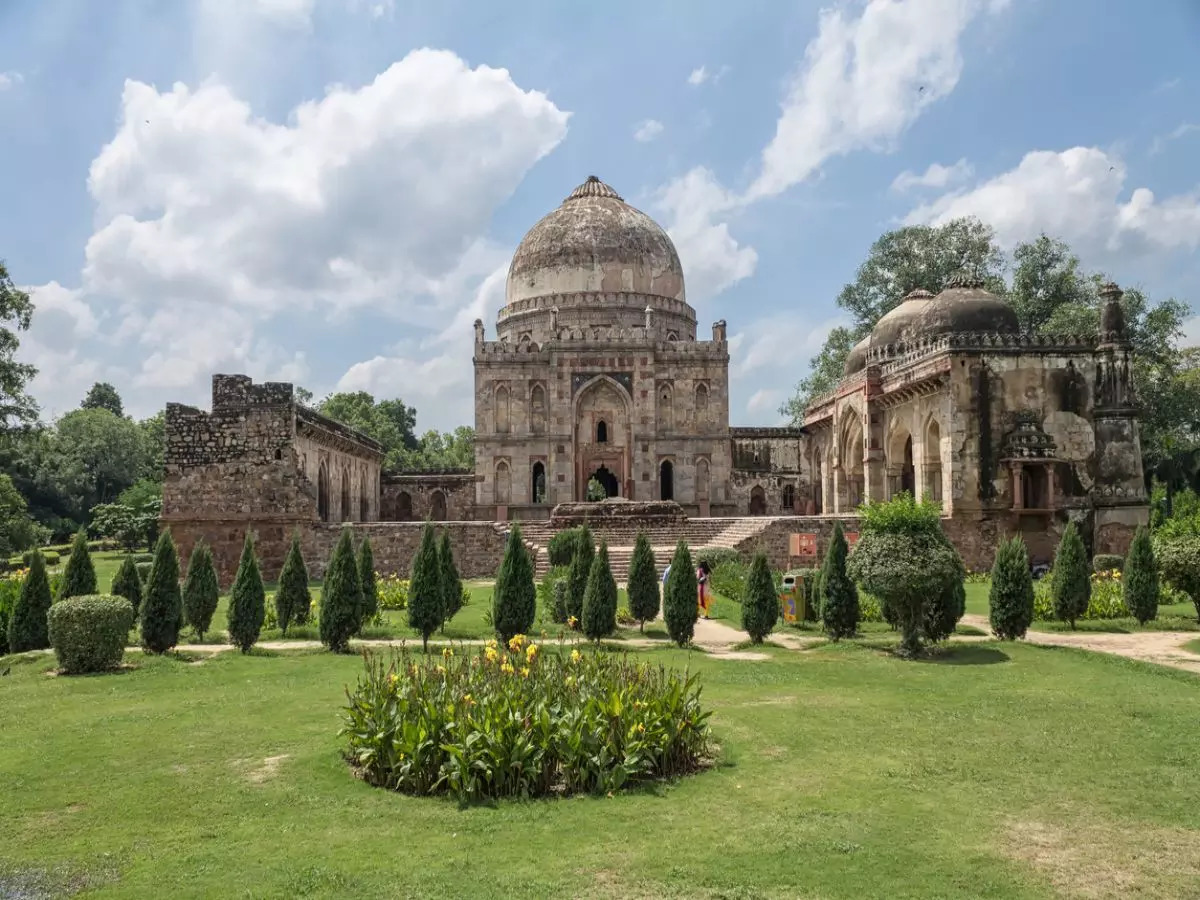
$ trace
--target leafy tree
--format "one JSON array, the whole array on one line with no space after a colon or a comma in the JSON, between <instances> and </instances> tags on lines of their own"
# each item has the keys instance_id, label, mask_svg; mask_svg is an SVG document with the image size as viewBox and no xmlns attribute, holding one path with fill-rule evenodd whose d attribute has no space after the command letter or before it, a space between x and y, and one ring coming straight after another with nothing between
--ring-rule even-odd
<instances>
[{"instance_id":1,"label":"leafy tree","mask_svg":"<svg viewBox=\"0 0 1200 900\"><path fill-rule=\"evenodd\" d=\"M407 606L409 626L421 634L424 651L428 651L428 639L442 624L444 616L443 602L444 598L435 532L431 523L427 520L422 531L420 546L413 560ZM497 628L499 628L499 617L497 613Z\"/></svg>"},{"instance_id":2,"label":"leafy tree","mask_svg":"<svg viewBox=\"0 0 1200 900\"><path fill-rule=\"evenodd\" d=\"M1090 570L1086 549L1074 523L1070 521L1065 529L1056 552L1051 586L1055 615L1060 620L1068 622L1073 630L1077 619L1084 615L1089 605L1091 589Z\"/></svg>"},{"instance_id":3,"label":"leafy tree","mask_svg":"<svg viewBox=\"0 0 1200 900\"><path fill-rule=\"evenodd\" d=\"M439 563L441 570L441 584L444 592L443 603L443 614L442 631L447 623L461 610L463 603L463 589L461 579L454 561L449 532L443 532L438 555Z\"/></svg>"},{"instance_id":4,"label":"leafy tree","mask_svg":"<svg viewBox=\"0 0 1200 900\"><path fill-rule=\"evenodd\" d=\"M1156 618L1160 585L1157 565L1149 532L1145 527L1139 527L1130 546L1122 573L1122 589L1126 607L1139 623L1144 624Z\"/></svg>"},{"instance_id":5,"label":"leafy tree","mask_svg":"<svg viewBox=\"0 0 1200 900\"><path fill-rule=\"evenodd\" d=\"M130 602L136 620L142 606L143 586L134 558L127 554L115 575L111 584L110 591L112 595L123 597Z\"/></svg>"},{"instance_id":6,"label":"leafy tree","mask_svg":"<svg viewBox=\"0 0 1200 900\"><path fill-rule=\"evenodd\" d=\"M581 625L583 633L590 639L597 642L615 631L618 596L617 587L610 568L607 544L602 541L591 567L585 592Z\"/></svg>"},{"instance_id":7,"label":"leafy tree","mask_svg":"<svg viewBox=\"0 0 1200 900\"><path fill-rule=\"evenodd\" d=\"M88 546L86 532L81 529L76 535L72 545L72 549L65 568L58 600L78 596L88 596L97 594L97 580L94 566Z\"/></svg>"},{"instance_id":8,"label":"leafy tree","mask_svg":"<svg viewBox=\"0 0 1200 900\"><path fill-rule=\"evenodd\" d=\"M991 575L991 585L989 595L989 617L992 630L1001 640L1013 640L1024 637L1033 620L1034 610L1034 590L1027 548L1020 536L1015 536L1001 544L997 551Z\"/></svg>"},{"instance_id":9,"label":"leafy tree","mask_svg":"<svg viewBox=\"0 0 1200 900\"><path fill-rule=\"evenodd\" d=\"M123 405L119 394L112 384L105 382L97 382L90 388L81 405L81 409L105 409L120 417L124 417Z\"/></svg>"},{"instance_id":10,"label":"leafy tree","mask_svg":"<svg viewBox=\"0 0 1200 900\"><path fill-rule=\"evenodd\" d=\"M694 629L698 614L697 580L690 552L685 542L680 539L673 556L664 590L663 614L668 634L681 647L690 642L694 635Z\"/></svg>"},{"instance_id":11,"label":"leafy tree","mask_svg":"<svg viewBox=\"0 0 1200 900\"><path fill-rule=\"evenodd\" d=\"M8 623L8 642L9 652L14 653L44 649L50 646L48 630L48 615L51 604L51 590L43 556L39 550L34 550L25 579ZM0 291L4 282L0 279Z\"/></svg>"},{"instance_id":12,"label":"leafy tree","mask_svg":"<svg viewBox=\"0 0 1200 900\"><path fill-rule=\"evenodd\" d=\"M154 558L146 582L141 615L141 641L143 649L148 653L162 654L176 646L183 623L183 613L178 555L175 544L168 531L164 531L160 536L155 548Z\"/></svg>"},{"instance_id":13,"label":"leafy tree","mask_svg":"<svg viewBox=\"0 0 1200 900\"><path fill-rule=\"evenodd\" d=\"M279 587L275 597L277 619L283 634L286 635L288 627L294 622L302 624L308 620L311 602L307 569L303 557L298 534L294 534L291 544L279 577Z\"/></svg>"},{"instance_id":14,"label":"leafy tree","mask_svg":"<svg viewBox=\"0 0 1200 900\"><path fill-rule=\"evenodd\" d=\"M507 643L514 635L527 633L536 619L536 590L532 560L524 543L519 525L514 524L509 534L504 557L495 584L493 598L493 624L498 635Z\"/></svg>"},{"instance_id":15,"label":"leafy tree","mask_svg":"<svg viewBox=\"0 0 1200 900\"><path fill-rule=\"evenodd\" d=\"M56 454L64 458L64 463L83 471L84 507L111 502L134 482L142 463L144 448L142 435L136 424L105 409L79 409L66 414L56 423L53 447Z\"/></svg>"},{"instance_id":16,"label":"leafy tree","mask_svg":"<svg viewBox=\"0 0 1200 900\"><path fill-rule=\"evenodd\" d=\"M415 436L416 411L398 399L378 401L367 391L332 394L319 404L318 411L327 416L362 432L382 444L385 452L384 466L388 469L399 469L399 462L405 452L416 450L419 444Z\"/></svg>"},{"instance_id":17,"label":"leafy tree","mask_svg":"<svg viewBox=\"0 0 1200 900\"><path fill-rule=\"evenodd\" d=\"M10 475L0 473L0 558L6 558L14 553L28 549L36 544L38 535L37 528L33 520L28 514L26 500L16 488Z\"/></svg>"},{"instance_id":18,"label":"leafy tree","mask_svg":"<svg viewBox=\"0 0 1200 900\"><path fill-rule=\"evenodd\" d=\"M30 325L34 307L29 295L16 287L3 261L0 261L0 431L6 431L20 425L34 422L37 415L37 405L24 389L37 372L34 366L17 362L15 356L19 343L17 332L28 330Z\"/></svg>"},{"instance_id":19,"label":"leafy tree","mask_svg":"<svg viewBox=\"0 0 1200 900\"><path fill-rule=\"evenodd\" d=\"M627 582L627 592L631 614L639 623L639 630L644 631L644 623L658 617L660 607L659 577L656 568L656 563L651 545L645 533L639 530L629 568Z\"/></svg>"},{"instance_id":20,"label":"leafy tree","mask_svg":"<svg viewBox=\"0 0 1200 900\"><path fill-rule=\"evenodd\" d=\"M360 545L358 561L363 600L363 604L360 615L359 632L378 613L378 598L373 556L373 552L368 537L364 536Z\"/></svg>"},{"instance_id":21,"label":"leafy tree","mask_svg":"<svg viewBox=\"0 0 1200 900\"><path fill-rule=\"evenodd\" d=\"M345 652L348 648L350 638L357 629L362 601L360 577L354 551L350 529L344 528L338 540L326 571L321 593L319 623L320 638L323 644L334 652Z\"/></svg>"},{"instance_id":22,"label":"leafy tree","mask_svg":"<svg viewBox=\"0 0 1200 900\"><path fill-rule=\"evenodd\" d=\"M164 477L165 417L164 412L160 411L152 416L138 422L137 426L141 440L142 450L142 459L139 471L140 479L160 483Z\"/></svg>"},{"instance_id":23,"label":"leafy tree","mask_svg":"<svg viewBox=\"0 0 1200 900\"><path fill-rule=\"evenodd\" d=\"M848 548L841 522L835 524L818 579L819 602L824 630L835 642L844 637L851 637L856 633L860 615L860 607L857 587L847 574L846 567Z\"/></svg>"},{"instance_id":24,"label":"leafy tree","mask_svg":"<svg viewBox=\"0 0 1200 900\"><path fill-rule=\"evenodd\" d=\"M568 613L579 622L582 618L584 595L594 555L594 541L591 531L585 523L580 529L576 542L575 553L568 574Z\"/></svg>"},{"instance_id":25,"label":"leafy tree","mask_svg":"<svg viewBox=\"0 0 1200 900\"><path fill-rule=\"evenodd\" d=\"M745 593L742 605L742 627L749 635L752 643L762 643L764 637L772 631L779 616L779 603L765 554L760 552L754 556L747 579Z\"/></svg>"},{"instance_id":26,"label":"leafy tree","mask_svg":"<svg viewBox=\"0 0 1200 900\"><path fill-rule=\"evenodd\" d=\"M203 642L204 635L209 629L219 602L219 584L211 550L207 544L200 540L194 547L190 556L182 591L185 620L194 630L199 641ZM121 572L128 565L134 579L137 580L137 572L131 557L127 557ZM116 593L116 583L114 582L114 593Z\"/></svg>"},{"instance_id":27,"label":"leafy tree","mask_svg":"<svg viewBox=\"0 0 1200 900\"><path fill-rule=\"evenodd\" d=\"M406 471L434 471L452 469L471 469L474 465L474 428L461 425L452 432L427 431L418 439L416 449L404 449L396 456L396 467Z\"/></svg>"},{"instance_id":28,"label":"leafy tree","mask_svg":"<svg viewBox=\"0 0 1200 900\"><path fill-rule=\"evenodd\" d=\"M1156 539L1154 549L1160 572L1163 580L1189 596L1195 607L1198 620L1200 622L1200 535L1184 534L1166 539Z\"/></svg>"},{"instance_id":29,"label":"leafy tree","mask_svg":"<svg viewBox=\"0 0 1200 900\"><path fill-rule=\"evenodd\" d=\"M259 638L265 618L265 590L254 546L253 534L247 532L239 565L231 591L228 613L228 629L231 643L239 648L243 654L248 653Z\"/></svg>"}]
</instances>

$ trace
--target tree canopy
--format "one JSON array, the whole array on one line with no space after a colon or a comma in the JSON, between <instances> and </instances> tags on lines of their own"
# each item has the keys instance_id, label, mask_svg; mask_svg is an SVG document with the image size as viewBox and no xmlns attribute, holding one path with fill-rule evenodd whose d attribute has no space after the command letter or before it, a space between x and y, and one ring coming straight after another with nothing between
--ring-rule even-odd
<instances>
[{"instance_id":1,"label":"tree canopy","mask_svg":"<svg viewBox=\"0 0 1200 900\"><path fill-rule=\"evenodd\" d=\"M37 372L32 365L16 362L15 355L20 343L17 333L29 329L34 308L30 295L18 289L13 282L4 263L0 259L0 430L7 431L15 427L33 422L37 415L37 405L31 396L26 393L26 387Z\"/></svg>"},{"instance_id":2,"label":"tree canopy","mask_svg":"<svg viewBox=\"0 0 1200 900\"><path fill-rule=\"evenodd\" d=\"M106 409L119 417L124 417L123 405L119 394L114 386L107 382L97 382L90 388L81 405L81 409Z\"/></svg>"},{"instance_id":3,"label":"tree canopy","mask_svg":"<svg viewBox=\"0 0 1200 900\"><path fill-rule=\"evenodd\" d=\"M416 410L399 399L377 401L368 391L333 393L315 407L320 413L360 431L381 443L385 451L384 468L388 470L431 470L472 467L474 463L474 429L462 425L451 432L426 431L419 439L416 435ZM297 388L297 397L303 402L312 397L311 392Z\"/></svg>"}]
</instances>

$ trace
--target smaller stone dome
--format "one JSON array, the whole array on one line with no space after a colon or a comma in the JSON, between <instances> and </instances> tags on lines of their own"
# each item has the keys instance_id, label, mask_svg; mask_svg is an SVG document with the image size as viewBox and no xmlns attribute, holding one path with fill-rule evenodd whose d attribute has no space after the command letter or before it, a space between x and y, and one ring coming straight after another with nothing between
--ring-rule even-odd
<instances>
[{"instance_id":1,"label":"smaller stone dome","mask_svg":"<svg viewBox=\"0 0 1200 900\"><path fill-rule=\"evenodd\" d=\"M868 339L869 345L884 346L911 339L924 331L927 315L934 296L926 290L916 289L904 297L901 303L880 318ZM864 346L863 357L865 366L866 349Z\"/></svg>"},{"instance_id":2,"label":"smaller stone dome","mask_svg":"<svg viewBox=\"0 0 1200 900\"><path fill-rule=\"evenodd\" d=\"M982 281L970 275L960 275L949 279L944 290L935 297L925 290L914 290L896 307L879 320L872 332L870 345L884 346L942 334L975 332L1012 334L1019 332L1019 323L1015 312L1005 300L986 290Z\"/></svg>"}]
</instances>

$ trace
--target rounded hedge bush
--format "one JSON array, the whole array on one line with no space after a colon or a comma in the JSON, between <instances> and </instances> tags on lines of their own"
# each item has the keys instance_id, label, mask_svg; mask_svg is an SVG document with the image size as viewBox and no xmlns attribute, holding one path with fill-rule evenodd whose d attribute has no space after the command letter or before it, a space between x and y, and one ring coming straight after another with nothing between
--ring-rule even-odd
<instances>
[{"instance_id":1,"label":"rounded hedge bush","mask_svg":"<svg viewBox=\"0 0 1200 900\"><path fill-rule=\"evenodd\" d=\"M1125 561L1123 557L1115 554L1096 554L1093 558L1092 563L1094 572L1098 573L1112 571L1123 571Z\"/></svg>"},{"instance_id":2,"label":"rounded hedge bush","mask_svg":"<svg viewBox=\"0 0 1200 900\"><path fill-rule=\"evenodd\" d=\"M89 595L66 599L55 604L50 608L48 619L50 641L63 671L68 674L96 672L112 669L120 663L134 618L133 606L125 598L109 595Z\"/></svg>"}]
</instances>

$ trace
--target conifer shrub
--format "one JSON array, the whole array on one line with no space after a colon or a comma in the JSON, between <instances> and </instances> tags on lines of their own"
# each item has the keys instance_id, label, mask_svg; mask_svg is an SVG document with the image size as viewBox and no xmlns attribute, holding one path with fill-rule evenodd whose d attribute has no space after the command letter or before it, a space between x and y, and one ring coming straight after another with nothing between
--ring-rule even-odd
<instances>
[{"instance_id":1,"label":"conifer shrub","mask_svg":"<svg viewBox=\"0 0 1200 900\"><path fill-rule=\"evenodd\" d=\"M581 624L584 635L595 642L615 632L618 597L617 587L611 571L606 542L602 541L593 561L586 589Z\"/></svg>"},{"instance_id":2,"label":"conifer shrub","mask_svg":"<svg viewBox=\"0 0 1200 900\"><path fill-rule=\"evenodd\" d=\"M98 590L95 570L88 545L86 531L81 528L75 536L69 557L63 573L63 581L56 599L60 601L71 597L96 595Z\"/></svg>"},{"instance_id":3,"label":"conifer shrub","mask_svg":"<svg viewBox=\"0 0 1200 900\"><path fill-rule=\"evenodd\" d=\"M764 637L772 631L779 617L779 604L774 584L765 554L761 553L756 554L751 564L741 609L742 619L742 627L749 635L752 643L762 643Z\"/></svg>"},{"instance_id":4,"label":"conifer shrub","mask_svg":"<svg viewBox=\"0 0 1200 900\"><path fill-rule=\"evenodd\" d=\"M516 636L528 633L535 620L536 612L536 592L532 562L522 537L519 525L514 524L509 534L504 557L495 584L493 596L493 626L501 639L507 642Z\"/></svg>"},{"instance_id":5,"label":"conifer shrub","mask_svg":"<svg viewBox=\"0 0 1200 900\"><path fill-rule=\"evenodd\" d=\"M429 637L441 626L444 619L444 592L441 581L441 567L438 557L436 537L431 523L427 520L422 531L420 546L413 560L409 586L408 607L408 625L421 634L424 648L427 653Z\"/></svg>"},{"instance_id":6,"label":"conifer shrub","mask_svg":"<svg viewBox=\"0 0 1200 900\"><path fill-rule=\"evenodd\" d=\"M569 566L573 560L584 528L576 527L556 532L550 539L547 545L548 560L551 567Z\"/></svg>"},{"instance_id":7,"label":"conifer shrub","mask_svg":"<svg viewBox=\"0 0 1200 900\"><path fill-rule=\"evenodd\" d=\"M50 584L42 554L35 550L31 555L28 570L8 622L8 652L15 653L45 649L50 646L48 630L48 615L52 602Z\"/></svg>"},{"instance_id":8,"label":"conifer shrub","mask_svg":"<svg viewBox=\"0 0 1200 900\"><path fill-rule=\"evenodd\" d=\"M1013 640L1024 637L1033 620L1034 612L1034 589L1027 548L1021 536L1015 536L1001 544L997 551L993 567L989 597L989 618L992 631L1003 640Z\"/></svg>"},{"instance_id":9,"label":"conifer shrub","mask_svg":"<svg viewBox=\"0 0 1200 900\"><path fill-rule=\"evenodd\" d=\"M144 582L137 570L136 563L132 555L126 555L113 579L110 588L110 594L123 597L130 602L136 620L141 608Z\"/></svg>"},{"instance_id":10,"label":"conifer shrub","mask_svg":"<svg viewBox=\"0 0 1200 900\"><path fill-rule=\"evenodd\" d=\"M1075 629L1076 620L1083 617L1088 609L1091 592L1090 568L1085 546L1074 523L1068 522L1055 555L1051 588L1056 618L1069 623L1071 628Z\"/></svg>"},{"instance_id":11,"label":"conifer shrub","mask_svg":"<svg viewBox=\"0 0 1200 900\"><path fill-rule=\"evenodd\" d=\"M155 547L154 559L146 582L141 613L141 645L147 653L162 654L176 646L183 623L183 612L179 564L176 548L169 531L164 531L160 535Z\"/></svg>"},{"instance_id":12,"label":"conifer shrub","mask_svg":"<svg viewBox=\"0 0 1200 900\"><path fill-rule=\"evenodd\" d=\"M205 542L198 542L194 548L190 557L183 587L183 606L186 623L192 627L199 641L203 641L205 633L209 630L213 617L218 606L220 590L211 550ZM136 569L132 573L136 581Z\"/></svg>"},{"instance_id":13,"label":"conifer shrub","mask_svg":"<svg viewBox=\"0 0 1200 900\"><path fill-rule=\"evenodd\" d=\"M441 572L441 584L443 591L443 612L441 626L444 632L446 623L452 620L462 608L464 601L464 588L454 560L450 537L448 532L443 532L438 554L438 559Z\"/></svg>"},{"instance_id":14,"label":"conifer shrub","mask_svg":"<svg viewBox=\"0 0 1200 900\"><path fill-rule=\"evenodd\" d=\"M1126 559L1116 554L1094 554L1092 561L1092 570L1096 573L1115 571L1122 571Z\"/></svg>"},{"instance_id":15,"label":"conifer shrub","mask_svg":"<svg viewBox=\"0 0 1200 900\"><path fill-rule=\"evenodd\" d=\"M321 595L319 617L319 631L321 643L333 652L347 652L349 641L358 628L358 617L362 602L360 578L350 530L344 528L335 547L326 570Z\"/></svg>"},{"instance_id":16,"label":"conifer shrub","mask_svg":"<svg viewBox=\"0 0 1200 900\"><path fill-rule=\"evenodd\" d=\"M53 605L48 614L49 639L64 674L77 674L107 671L119 665L123 656L126 641L134 621L133 607L126 598L109 595L93 595L68 598Z\"/></svg>"},{"instance_id":17,"label":"conifer shrub","mask_svg":"<svg viewBox=\"0 0 1200 900\"><path fill-rule=\"evenodd\" d=\"M824 631L835 642L845 637L851 637L856 633L860 615L860 608L857 587L847 574L846 564L848 548L841 522L835 524L818 579L819 603Z\"/></svg>"},{"instance_id":18,"label":"conifer shrub","mask_svg":"<svg viewBox=\"0 0 1200 900\"><path fill-rule=\"evenodd\" d=\"M547 570L537 585L537 604L556 624L565 624L569 613L567 609L567 579L570 571L569 566L554 566ZM559 586L560 582L562 586L560 591Z\"/></svg>"},{"instance_id":19,"label":"conifer shrub","mask_svg":"<svg viewBox=\"0 0 1200 900\"><path fill-rule=\"evenodd\" d=\"M310 617L311 599L308 575L300 544L299 535L295 534L293 538L279 576L279 586L274 598L277 625L285 636L291 624L303 624Z\"/></svg>"},{"instance_id":20,"label":"conifer shrub","mask_svg":"<svg viewBox=\"0 0 1200 900\"><path fill-rule=\"evenodd\" d=\"M575 552L572 558L568 579L568 623L572 617L577 625L581 621L584 595L594 556L593 538L590 530L585 523L579 529L576 539Z\"/></svg>"},{"instance_id":21,"label":"conifer shrub","mask_svg":"<svg viewBox=\"0 0 1200 900\"><path fill-rule=\"evenodd\" d=\"M247 532L239 565L232 587L227 615L230 642L244 653L248 653L260 637L265 617L265 590L254 546L253 535Z\"/></svg>"},{"instance_id":22,"label":"conifer shrub","mask_svg":"<svg viewBox=\"0 0 1200 900\"><path fill-rule=\"evenodd\" d=\"M1137 529L1125 560L1121 582L1125 606L1133 617L1142 625L1157 618L1160 587L1157 564L1148 530L1144 526Z\"/></svg>"},{"instance_id":23,"label":"conifer shrub","mask_svg":"<svg viewBox=\"0 0 1200 900\"><path fill-rule=\"evenodd\" d=\"M627 581L627 592L630 614L639 624L639 630L644 631L644 624L655 619L659 615L661 601L658 575L653 551L648 538L644 532L639 531L630 563Z\"/></svg>"},{"instance_id":24,"label":"conifer shrub","mask_svg":"<svg viewBox=\"0 0 1200 900\"><path fill-rule=\"evenodd\" d=\"M676 777L699 771L713 754L708 711L701 706L699 677L626 656L604 652L542 653L540 646L517 635L505 644L491 643L461 656L446 649L441 658L413 657L405 651L388 659L368 653L356 688L349 693L342 730L347 760L368 784L415 795L447 794L466 803L504 797L561 796L582 793L601 795L647 780Z\"/></svg>"},{"instance_id":25,"label":"conifer shrub","mask_svg":"<svg viewBox=\"0 0 1200 900\"><path fill-rule=\"evenodd\" d=\"M681 647L692 641L698 613L697 581L691 555L686 543L680 539L673 555L664 591L663 614L669 636Z\"/></svg>"},{"instance_id":26,"label":"conifer shrub","mask_svg":"<svg viewBox=\"0 0 1200 900\"><path fill-rule=\"evenodd\" d=\"M363 603L360 611L358 632L361 632L364 627L375 618L379 610L377 580L374 566L373 553L368 537L364 536L359 549L358 564Z\"/></svg>"}]
</instances>

